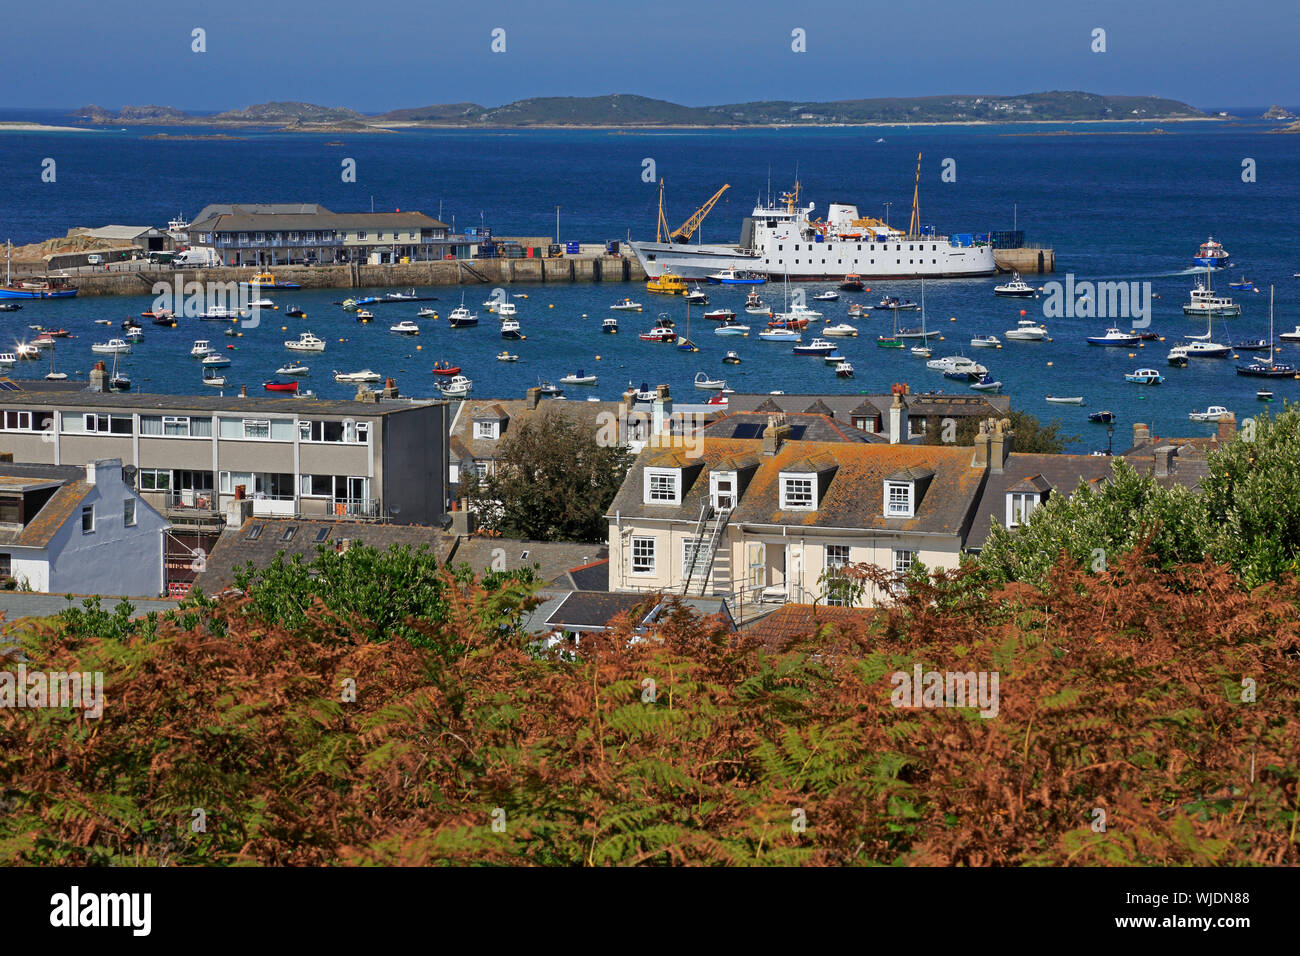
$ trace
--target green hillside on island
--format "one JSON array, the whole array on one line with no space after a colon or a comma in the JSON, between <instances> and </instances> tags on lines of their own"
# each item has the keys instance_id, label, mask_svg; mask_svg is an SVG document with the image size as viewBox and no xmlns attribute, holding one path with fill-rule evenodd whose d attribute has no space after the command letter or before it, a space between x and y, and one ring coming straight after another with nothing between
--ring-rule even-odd
<instances>
[{"instance_id":1,"label":"green hillside on island","mask_svg":"<svg viewBox=\"0 0 1300 956\"><path fill-rule=\"evenodd\" d=\"M368 115L343 107L326 107L300 102L271 102L205 116L163 106L128 106L115 113L97 106L86 106L69 116L93 124L143 125L276 126L307 130L324 126L383 127L392 125L442 127L690 127L863 125L909 123L989 123L1201 119L1208 115L1181 101L1151 96L1110 96L1081 92L1054 91L1005 96L972 94L830 101L767 101L694 107L632 94L613 94L589 97L537 97L491 107L466 102L399 109Z\"/></svg>"}]
</instances>

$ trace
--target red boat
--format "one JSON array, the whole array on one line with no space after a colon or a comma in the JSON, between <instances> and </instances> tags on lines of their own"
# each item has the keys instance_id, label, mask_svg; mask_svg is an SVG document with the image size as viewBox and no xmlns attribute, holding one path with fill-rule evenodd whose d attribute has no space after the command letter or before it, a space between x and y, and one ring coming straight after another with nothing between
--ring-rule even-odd
<instances>
[{"instance_id":1,"label":"red boat","mask_svg":"<svg viewBox=\"0 0 1300 956\"><path fill-rule=\"evenodd\" d=\"M725 393L719 392L707 400L706 405L726 405L730 403Z\"/></svg>"},{"instance_id":2,"label":"red boat","mask_svg":"<svg viewBox=\"0 0 1300 956\"><path fill-rule=\"evenodd\" d=\"M146 311L141 313L141 317L156 319L169 319L174 318L172 311L167 309L160 309L156 311Z\"/></svg>"},{"instance_id":3,"label":"red boat","mask_svg":"<svg viewBox=\"0 0 1300 956\"><path fill-rule=\"evenodd\" d=\"M292 381L290 382L265 382L263 386L265 390L280 392L296 392L298 388L298 381Z\"/></svg>"},{"instance_id":4,"label":"red boat","mask_svg":"<svg viewBox=\"0 0 1300 956\"><path fill-rule=\"evenodd\" d=\"M645 333L640 334L639 338L644 341L653 341L671 343L677 341L677 334L671 329L663 326L659 326Z\"/></svg>"},{"instance_id":5,"label":"red boat","mask_svg":"<svg viewBox=\"0 0 1300 956\"><path fill-rule=\"evenodd\" d=\"M450 376L455 375L461 372L461 367L455 366L437 364L432 371L436 375Z\"/></svg>"},{"instance_id":6,"label":"red boat","mask_svg":"<svg viewBox=\"0 0 1300 956\"><path fill-rule=\"evenodd\" d=\"M705 313L703 317L708 320L719 321L727 321L736 318L736 314L733 310L722 308L712 310Z\"/></svg>"},{"instance_id":7,"label":"red boat","mask_svg":"<svg viewBox=\"0 0 1300 956\"><path fill-rule=\"evenodd\" d=\"M804 318L796 318L794 319L774 319L768 323L768 328L779 329L801 330L806 328L808 324L808 319Z\"/></svg>"}]
</instances>

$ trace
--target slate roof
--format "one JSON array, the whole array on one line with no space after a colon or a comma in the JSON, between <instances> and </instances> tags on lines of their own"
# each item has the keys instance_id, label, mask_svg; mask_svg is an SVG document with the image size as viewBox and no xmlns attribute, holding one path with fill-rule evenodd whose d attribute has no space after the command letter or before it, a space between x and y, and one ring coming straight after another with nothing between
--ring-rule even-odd
<instances>
[{"instance_id":1,"label":"slate roof","mask_svg":"<svg viewBox=\"0 0 1300 956\"><path fill-rule=\"evenodd\" d=\"M760 440L706 439L701 448L679 447L655 450L656 457L668 452L690 480L690 467L703 464L681 496L682 505L643 504L643 470L647 461L645 453L637 459L607 512L611 519L616 512L624 519L651 518L694 521L710 492L706 471L717 469L726 458L751 454L758 456L759 465L732 513L731 522L808 527L845 528L961 535L970 520L982 481L984 470L971 467L971 449L965 447L786 441L773 457L762 456ZM824 456L834 461L836 470L815 511L782 511L779 506L779 473L800 459ZM933 469L934 474L913 518L885 517L882 492L886 477L907 468Z\"/></svg>"},{"instance_id":2,"label":"slate roof","mask_svg":"<svg viewBox=\"0 0 1300 956\"><path fill-rule=\"evenodd\" d=\"M1127 462L1141 473L1154 476L1157 483L1167 488L1177 484L1184 485L1194 491L1200 491L1200 484L1209 474L1208 455L1221 447L1220 438L1217 434L1210 436L1200 436L1189 438L1164 438L1153 435L1122 453ZM1168 464L1168 474L1156 477L1156 456L1159 450L1173 448L1174 453Z\"/></svg>"},{"instance_id":3,"label":"slate roof","mask_svg":"<svg viewBox=\"0 0 1300 956\"><path fill-rule=\"evenodd\" d=\"M537 578L542 584L572 590L592 590L587 586L582 586L574 578L573 572L587 570L605 564L605 586L594 590L607 590L607 576L608 547L605 543L547 542L487 537L461 537L456 542L447 560L452 566L467 563L478 575L493 569L499 556L506 570L514 570L527 566L537 566ZM588 585L599 580L600 572L580 575Z\"/></svg>"},{"instance_id":4,"label":"slate roof","mask_svg":"<svg viewBox=\"0 0 1300 956\"><path fill-rule=\"evenodd\" d=\"M887 443L887 438L852 426L847 418L839 422L826 413L802 412L785 413L786 424L798 429L801 425L800 440L813 441L835 441L873 443ZM768 423L769 414L756 410L745 412L731 412L705 425L701 433L710 438L740 438L761 436Z\"/></svg>"},{"instance_id":5,"label":"slate roof","mask_svg":"<svg viewBox=\"0 0 1300 956\"><path fill-rule=\"evenodd\" d=\"M639 626L651 626L671 610L675 601L701 617L719 614L734 630L734 622L725 600L720 598L674 598L670 595L656 594L581 592L576 591L567 595L545 620L545 628L559 630L600 630L622 613L632 613Z\"/></svg>"},{"instance_id":6,"label":"slate roof","mask_svg":"<svg viewBox=\"0 0 1300 956\"><path fill-rule=\"evenodd\" d=\"M450 445L453 460L463 461L467 456L479 461L490 461L499 457L502 442L524 422L541 421L547 416L561 415L595 431L606 421L614 420L600 418L602 413L617 417L619 409L618 402L559 401L544 399L533 408L529 408L527 399L509 400L494 399L490 400L460 402L451 426ZM489 419L505 419L498 439L479 439L474 437L473 421L483 420L485 416Z\"/></svg>"},{"instance_id":7,"label":"slate roof","mask_svg":"<svg viewBox=\"0 0 1300 956\"><path fill-rule=\"evenodd\" d=\"M299 208L275 206L270 208L238 205L223 207L207 207L201 212L202 217L189 225L187 232L252 231L299 231L342 230L355 228L398 229L447 228L447 224L419 212L385 212L335 213L323 207L304 204Z\"/></svg>"},{"instance_id":8,"label":"slate roof","mask_svg":"<svg viewBox=\"0 0 1300 956\"><path fill-rule=\"evenodd\" d=\"M738 393L729 396L728 408L731 412L758 411L784 411L788 413L801 412L818 402L829 408L837 420L848 424L855 415L883 416L892 404L893 394L869 394L857 392L843 394L821 393L795 393L775 395ZM948 416L958 418L970 416L1004 418L1010 410L1010 396L913 391L903 398L911 416ZM865 403L869 410L861 408Z\"/></svg>"},{"instance_id":9,"label":"slate roof","mask_svg":"<svg viewBox=\"0 0 1300 956\"><path fill-rule=\"evenodd\" d=\"M346 539L352 544L362 544L384 551L395 544L418 549L423 543L444 563L455 543L455 537L436 528L420 526L348 521L255 517L246 521L239 527L224 530L206 560L206 567L195 579L195 585L208 594L216 594L233 583L235 569L250 562L258 569L269 566L281 550L288 556L301 555L308 560L315 556L320 545L331 546ZM290 540L283 540L289 528L297 528ZM262 529L254 539L249 537L256 527Z\"/></svg>"},{"instance_id":10,"label":"slate roof","mask_svg":"<svg viewBox=\"0 0 1300 956\"><path fill-rule=\"evenodd\" d=\"M782 651L794 639L811 635L827 624L837 629L869 621L876 613L873 609L790 603L777 610L754 620L740 628L743 636L757 638L765 649L772 653Z\"/></svg>"},{"instance_id":11,"label":"slate roof","mask_svg":"<svg viewBox=\"0 0 1300 956\"><path fill-rule=\"evenodd\" d=\"M33 518L22 529L0 530L0 544L13 547L44 548L80 506L93 487L84 480L73 480L61 485Z\"/></svg>"},{"instance_id":12,"label":"slate roof","mask_svg":"<svg viewBox=\"0 0 1300 956\"><path fill-rule=\"evenodd\" d=\"M1012 491L1049 490L1054 494L1072 495L1081 481L1110 480L1112 459L1106 456L1017 453L1013 451L1009 455L1002 474L989 472L965 546L969 550L980 549L987 539L992 521L1004 526L1006 511L1006 495Z\"/></svg>"}]
</instances>

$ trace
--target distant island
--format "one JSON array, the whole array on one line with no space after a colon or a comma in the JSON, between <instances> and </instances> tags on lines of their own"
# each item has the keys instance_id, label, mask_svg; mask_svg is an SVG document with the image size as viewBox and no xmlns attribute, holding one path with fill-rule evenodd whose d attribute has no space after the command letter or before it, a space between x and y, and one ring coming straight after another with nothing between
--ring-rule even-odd
<instances>
[{"instance_id":1,"label":"distant island","mask_svg":"<svg viewBox=\"0 0 1300 956\"><path fill-rule=\"evenodd\" d=\"M901 98L856 99L821 102L779 100L701 107L693 107L631 94L614 94L590 97L545 97L525 99L493 108L471 103L443 104L366 114L343 107L328 107L298 102L271 102L209 115L189 113L167 106L127 106L116 113L92 104L69 115L74 119L94 125L130 125L276 128L288 132L389 132L403 128L701 128L886 125L1198 120L1217 119L1181 101L1149 96L1111 96L1081 92L1054 91L1007 96L953 95Z\"/></svg>"}]
</instances>

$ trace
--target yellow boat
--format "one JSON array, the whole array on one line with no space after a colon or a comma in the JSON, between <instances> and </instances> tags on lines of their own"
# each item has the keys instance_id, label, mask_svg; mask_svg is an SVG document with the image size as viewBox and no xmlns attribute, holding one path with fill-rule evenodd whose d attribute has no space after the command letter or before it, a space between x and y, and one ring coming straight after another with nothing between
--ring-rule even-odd
<instances>
[{"instance_id":1,"label":"yellow boat","mask_svg":"<svg viewBox=\"0 0 1300 956\"><path fill-rule=\"evenodd\" d=\"M666 272L657 277L648 280L646 286L646 290L651 293L669 295L685 295L689 289L685 280L680 276Z\"/></svg>"}]
</instances>

